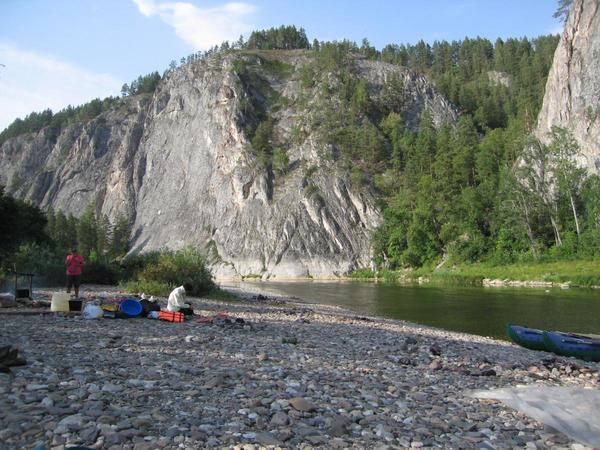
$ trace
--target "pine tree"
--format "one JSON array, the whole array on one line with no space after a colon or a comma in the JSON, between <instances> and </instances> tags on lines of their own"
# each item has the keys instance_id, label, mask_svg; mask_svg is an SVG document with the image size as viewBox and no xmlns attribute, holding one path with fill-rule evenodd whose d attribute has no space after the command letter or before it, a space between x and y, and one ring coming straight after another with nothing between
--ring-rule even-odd
<instances>
[{"instance_id":1,"label":"pine tree","mask_svg":"<svg viewBox=\"0 0 600 450\"><path fill-rule=\"evenodd\" d=\"M94 208L94 204L89 204L84 211L77 222L76 229L77 241L77 245L79 253L86 258L93 259L93 255L97 255L96 249L97 247L97 226Z\"/></svg>"},{"instance_id":2,"label":"pine tree","mask_svg":"<svg viewBox=\"0 0 600 450\"><path fill-rule=\"evenodd\" d=\"M110 249L109 254L112 259L123 257L127 252L129 248L129 241L131 228L130 227L128 219L123 215L118 215L112 228L112 234L110 244Z\"/></svg>"},{"instance_id":3,"label":"pine tree","mask_svg":"<svg viewBox=\"0 0 600 450\"><path fill-rule=\"evenodd\" d=\"M240 35L236 43L237 48L241 49L244 48L244 39L243 35Z\"/></svg>"},{"instance_id":4,"label":"pine tree","mask_svg":"<svg viewBox=\"0 0 600 450\"><path fill-rule=\"evenodd\" d=\"M553 15L554 18L558 18L565 22L567 21L569 13L573 4L573 0L558 0L558 5L557 9Z\"/></svg>"},{"instance_id":5,"label":"pine tree","mask_svg":"<svg viewBox=\"0 0 600 450\"><path fill-rule=\"evenodd\" d=\"M55 233L55 215L54 210L51 206L46 213L47 222L46 225L45 229L46 233L50 238L52 240L54 239Z\"/></svg>"},{"instance_id":6,"label":"pine tree","mask_svg":"<svg viewBox=\"0 0 600 450\"><path fill-rule=\"evenodd\" d=\"M96 222L96 251L98 256L101 261L105 260L108 254L110 249L111 231L111 225L109 220L106 215L101 215Z\"/></svg>"},{"instance_id":7,"label":"pine tree","mask_svg":"<svg viewBox=\"0 0 600 450\"><path fill-rule=\"evenodd\" d=\"M51 237L55 244L56 249L58 252L66 254L72 247L76 245L76 234L72 228L72 225L63 212L59 210L55 215L54 226L54 230Z\"/></svg>"}]
</instances>

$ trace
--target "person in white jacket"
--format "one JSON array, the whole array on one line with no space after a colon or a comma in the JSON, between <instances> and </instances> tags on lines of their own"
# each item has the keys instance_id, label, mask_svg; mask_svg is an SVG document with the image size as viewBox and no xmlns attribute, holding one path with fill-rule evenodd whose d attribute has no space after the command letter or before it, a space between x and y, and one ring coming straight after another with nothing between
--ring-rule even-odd
<instances>
[{"instance_id":1,"label":"person in white jacket","mask_svg":"<svg viewBox=\"0 0 600 450\"><path fill-rule=\"evenodd\" d=\"M167 310L173 312L183 312L185 315L188 311L194 314L189 304L185 303L186 293L186 287L189 291L191 286L185 284L174 289L170 294L168 298Z\"/></svg>"}]
</instances>

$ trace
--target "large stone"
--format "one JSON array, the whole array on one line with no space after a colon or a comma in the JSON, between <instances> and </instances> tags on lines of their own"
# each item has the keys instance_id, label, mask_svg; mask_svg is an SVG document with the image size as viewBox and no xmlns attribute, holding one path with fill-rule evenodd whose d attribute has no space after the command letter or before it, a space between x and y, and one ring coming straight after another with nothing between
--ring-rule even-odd
<instances>
[{"instance_id":1,"label":"large stone","mask_svg":"<svg viewBox=\"0 0 600 450\"><path fill-rule=\"evenodd\" d=\"M99 434L99 430L95 427L91 427L80 431L79 435L84 442L88 444L91 444L95 442Z\"/></svg>"},{"instance_id":2,"label":"large stone","mask_svg":"<svg viewBox=\"0 0 600 450\"><path fill-rule=\"evenodd\" d=\"M109 383L105 383L101 390L104 392L106 392L114 394L122 391L123 387L120 386L115 384Z\"/></svg>"},{"instance_id":3,"label":"large stone","mask_svg":"<svg viewBox=\"0 0 600 450\"><path fill-rule=\"evenodd\" d=\"M260 433L256 433L255 439L257 443L261 444L265 446L279 446L281 445L281 441L271 433L267 432L258 432Z\"/></svg>"},{"instance_id":4,"label":"large stone","mask_svg":"<svg viewBox=\"0 0 600 450\"><path fill-rule=\"evenodd\" d=\"M289 419L288 415L283 412L279 411L273 415L270 422L271 426L275 426L275 427L288 425L287 424L289 423Z\"/></svg>"},{"instance_id":5,"label":"large stone","mask_svg":"<svg viewBox=\"0 0 600 450\"><path fill-rule=\"evenodd\" d=\"M27 384L26 386L26 390L28 391L32 391L43 390L48 389L48 385L44 384Z\"/></svg>"},{"instance_id":6,"label":"large stone","mask_svg":"<svg viewBox=\"0 0 600 450\"><path fill-rule=\"evenodd\" d=\"M84 417L80 414L74 414L76 415L71 415L64 418L58 422L58 426L60 427L64 427L81 426L84 422L85 421Z\"/></svg>"},{"instance_id":7,"label":"large stone","mask_svg":"<svg viewBox=\"0 0 600 450\"><path fill-rule=\"evenodd\" d=\"M125 437L122 433L114 432L108 432L108 433L104 435L105 439L105 444L111 446L109 445L114 445L123 443L125 441Z\"/></svg>"},{"instance_id":8,"label":"large stone","mask_svg":"<svg viewBox=\"0 0 600 450\"><path fill-rule=\"evenodd\" d=\"M352 423L351 419L345 416L341 415L335 415L331 420L331 424L328 435L335 437L340 437L347 433L347 427Z\"/></svg>"},{"instance_id":9,"label":"large stone","mask_svg":"<svg viewBox=\"0 0 600 450\"><path fill-rule=\"evenodd\" d=\"M316 405L315 404L301 397L297 397L290 399L289 402L292 407L298 411L309 412L317 409Z\"/></svg>"},{"instance_id":10,"label":"large stone","mask_svg":"<svg viewBox=\"0 0 600 450\"><path fill-rule=\"evenodd\" d=\"M442 367L442 365L440 361L436 359L436 360L431 361L428 366L430 370L440 370Z\"/></svg>"}]
</instances>

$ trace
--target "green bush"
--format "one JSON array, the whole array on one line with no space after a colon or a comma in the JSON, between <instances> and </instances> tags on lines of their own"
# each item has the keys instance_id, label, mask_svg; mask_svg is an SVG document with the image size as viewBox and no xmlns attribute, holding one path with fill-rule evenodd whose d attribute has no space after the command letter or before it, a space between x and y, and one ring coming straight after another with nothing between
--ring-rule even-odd
<instances>
[{"instance_id":1,"label":"green bush","mask_svg":"<svg viewBox=\"0 0 600 450\"><path fill-rule=\"evenodd\" d=\"M486 242L484 237L478 230L472 229L464 233L454 244L453 252L460 261L467 262L474 262L480 260L486 251Z\"/></svg>"},{"instance_id":2,"label":"green bush","mask_svg":"<svg viewBox=\"0 0 600 450\"><path fill-rule=\"evenodd\" d=\"M396 272L392 270L386 269L382 269L378 271L377 276L379 279L383 279L386 282L394 282L398 281L400 275L399 272Z\"/></svg>"},{"instance_id":3,"label":"green bush","mask_svg":"<svg viewBox=\"0 0 600 450\"><path fill-rule=\"evenodd\" d=\"M60 286L65 284L66 276L66 269L62 257L58 255L46 244L31 243L27 243L20 246L16 252L12 256L11 261L18 272L33 273L35 274L34 282L38 285L55 286Z\"/></svg>"},{"instance_id":4,"label":"green bush","mask_svg":"<svg viewBox=\"0 0 600 450\"><path fill-rule=\"evenodd\" d=\"M48 244L27 243L20 246L16 253L11 258L12 265L20 272L35 273L34 281L37 285L52 286L61 286L65 284L66 280L66 268L64 261L67 255L52 249ZM81 282L89 284L116 284L119 279L120 272L119 267L114 264L103 262L86 260L82 272Z\"/></svg>"},{"instance_id":5,"label":"green bush","mask_svg":"<svg viewBox=\"0 0 600 450\"><path fill-rule=\"evenodd\" d=\"M137 281L146 283L153 282L159 283L165 286L178 286L188 283L191 287L187 294L196 295L200 295L208 292L214 288L214 284L212 274L206 266L206 262L204 256L196 249L189 247L176 251L165 250L161 252L156 262L148 264L139 272Z\"/></svg>"},{"instance_id":6,"label":"green bush","mask_svg":"<svg viewBox=\"0 0 600 450\"><path fill-rule=\"evenodd\" d=\"M577 234L571 231L563 232L562 240L563 244L560 246L554 246L548 250L548 256L553 260L569 259L573 259L577 258L578 249L579 241Z\"/></svg>"},{"instance_id":7,"label":"green bush","mask_svg":"<svg viewBox=\"0 0 600 450\"><path fill-rule=\"evenodd\" d=\"M144 253L136 254L126 256L121 263L120 268L121 280L138 280L138 274L147 266L153 264L157 264L161 254L161 251L152 251Z\"/></svg>"},{"instance_id":8,"label":"green bush","mask_svg":"<svg viewBox=\"0 0 600 450\"><path fill-rule=\"evenodd\" d=\"M349 279L350 278L357 279L371 279L375 278L375 274L374 273L371 269L367 268L360 268L355 270L348 274Z\"/></svg>"},{"instance_id":9,"label":"green bush","mask_svg":"<svg viewBox=\"0 0 600 450\"><path fill-rule=\"evenodd\" d=\"M119 267L114 264L97 261L86 261L82 271L81 282L89 284L109 284L113 285L117 283L120 277Z\"/></svg>"},{"instance_id":10,"label":"green bush","mask_svg":"<svg viewBox=\"0 0 600 450\"><path fill-rule=\"evenodd\" d=\"M167 297L176 286L156 281L135 280L137 281L122 281L118 284L121 291L132 294L144 293L163 297Z\"/></svg>"}]
</instances>

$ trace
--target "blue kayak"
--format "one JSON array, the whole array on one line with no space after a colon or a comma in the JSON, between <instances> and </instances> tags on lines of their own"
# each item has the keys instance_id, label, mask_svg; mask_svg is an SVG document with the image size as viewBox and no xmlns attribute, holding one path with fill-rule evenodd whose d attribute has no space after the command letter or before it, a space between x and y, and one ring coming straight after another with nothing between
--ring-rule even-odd
<instances>
[{"instance_id":1,"label":"blue kayak","mask_svg":"<svg viewBox=\"0 0 600 450\"><path fill-rule=\"evenodd\" d=\"M507 327L507 333L512 341L528 349L552 352L562 356L574 357L589 361L600 361L600 336L590 336L554 331L546 331L509 324Z\"/></svg>"},{"instance_id":2,"label":"blue kayak","mask_svg":"<svg viewBox=\"0 0 600 450\"><path fill-rule=\"evenodd\" d=\"M510 324L507 327L507 334L517 344L529 349L547 351L546 345L544 341L544 331Z\"/></svg>"},{"instance_id":3,"label":"blue kayak","mask_svg":"<svg viewBox=\"0 0 600 450\"><path fill-rule=\"evenodd\" d=\"M600 339L593 338L585 336L567 333L547 331L543 333L543 337L544 343L547 349L559 355L576 357L588 361L600 361Z\"/></svg>"}]
</instances>

